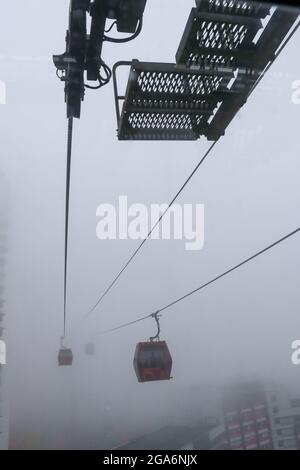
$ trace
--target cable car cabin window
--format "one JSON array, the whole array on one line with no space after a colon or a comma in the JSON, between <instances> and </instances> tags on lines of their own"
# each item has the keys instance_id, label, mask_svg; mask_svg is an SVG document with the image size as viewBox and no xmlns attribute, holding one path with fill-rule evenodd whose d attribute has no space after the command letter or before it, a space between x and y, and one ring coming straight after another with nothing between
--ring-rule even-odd
<instances>
[{"instance_id":1,"label":"cable car cabin window","mask_svg":"<svg viewBox=\"0 0 300 470\"><path fill-rule=\"evenodd\" d=\"M164 353L164 349L161 347L158 347L154 348L142 349L139 356L138 363L140 367L149 368L159 368L168 365L168 361L165 354Z\"/></svg>"}]
</instances>

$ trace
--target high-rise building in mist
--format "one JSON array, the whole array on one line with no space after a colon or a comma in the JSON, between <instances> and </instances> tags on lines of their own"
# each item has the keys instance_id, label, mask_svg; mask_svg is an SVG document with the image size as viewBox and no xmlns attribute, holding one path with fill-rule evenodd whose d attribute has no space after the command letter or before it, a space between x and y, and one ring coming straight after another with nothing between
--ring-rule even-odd
<instances>
[{"instance_id":1,"label":"high-rise building in mist","mask_svg":"<svg viewBox=\"0 0 300 470\"><path fill-rule=\"evenodd\" d=\"M198 418L198 424L187 414L185 424L175 425L170 423L166 426L140 436L118 447L118 450L156 449L165 450L171 449L186 450L290 450L300 449L300 393L292 387L261 381L251 381L242 383L235 383L222 388L215 411L215 416L205 416L197 411L197 404L193 401L192 406L194 413ZM206 410L206 403L199 401L199 407Z\"/></svg>"},{"instance_id":2,"label":"high-rise building in mist","mask_svg":"<svg viewBox=\"0 0 300 470\"><path fill-rule=\"evenodd\" d=\"M0 339L4 345L5 339L5 303L4 299L5 289L5 274L6 258L7 236L7 187L6 182L0 172ZM0 364L0 450L8 449L8 427L9 429L8 416L7 389L6 376L6 365Z\"/></svg>"},{"instance_id":3,"label":"high-rise building in mist","mask_svg":"<svg viewBox=\"0 0 300 470\"><path fill-rule=\"evenodd\" d=\"M286 450L300 450L300 394L294 393L290 387L274 383L254 382L235 384L227 387L223 391L222 399L223 409L220 418L220 425L209 433L210 449L254 450L263 449Z\"/></svg>"},{"instance_id":4,"label":"high-rise building in mist","mask_svg":"<svg viewBox=\"0 0 300 470\"><path fill-rule=\"evenodd\" d=\"M268 409L267 395L263 384L259 382L250 383L240 384L229 387L224 391L223 400L223 404L224 422L229 444L229 448L233 450L273 449L271 424Z\"/></svg>"},{"instance_id":5,"label":"high-rise building in mist","mask_svg":"<svg viewBox=\"0 0 300 470\"><path fill-rule=\"evenodd\" d=\"M296 395L288 387L281 384L270 384L267 389L268 406L273 440L273 446L275 450L300 450L300 395L299 391Z\"/></svg>"}]
</instances>

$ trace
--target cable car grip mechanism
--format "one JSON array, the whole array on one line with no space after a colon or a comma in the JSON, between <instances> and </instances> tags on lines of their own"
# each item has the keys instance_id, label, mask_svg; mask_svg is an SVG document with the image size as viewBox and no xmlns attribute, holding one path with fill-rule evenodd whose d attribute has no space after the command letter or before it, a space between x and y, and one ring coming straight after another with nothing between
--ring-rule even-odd
<instances>
[{"instance_id":1,"label":"cable car grip mechanism","mask_svg":"<svg viewBox=\"0 0 300 470\"><path fill-rule=\"evenodd\" d=\"M149 341L153 342L154 340L158 340L159 342L160 331L161 331L160 327L159 318L163 315L159 315L159 311L155 312L150 316L153 317L155 319L157 326L157 334L154 336L149 338Z\"/></svg>"}]
</instances>

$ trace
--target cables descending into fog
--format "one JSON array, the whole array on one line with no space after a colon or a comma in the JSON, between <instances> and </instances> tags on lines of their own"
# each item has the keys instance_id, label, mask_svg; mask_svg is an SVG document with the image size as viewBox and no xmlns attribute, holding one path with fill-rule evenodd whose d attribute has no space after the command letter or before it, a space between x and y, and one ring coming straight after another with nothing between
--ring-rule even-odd
<instances>
[{"instance_id":1,"label":"cables descending into fog","mask_svg":"<svg viewBox=\"0 0 300 470\"><path fill-rule=\"evenodd\" d=\"M143 246L150 237L152 233L158 225L182 192L194 175L198 170L213 149L218 141L217 139L209 148L190 174L173 198L166 209L155 223L151 228L147 236L142 241L122 268L103 293L96 303L90 310L87 315L91 314L100 304L113 287Z\"/></svg>"},{"instance_id":2,"label":"cables descending into fog","mask_svg":"<svg viewBox=\"0 0 300 470\"><path fill-rule=\"evenodd\" d=\"M280 244L300 232L300 226L298 228L279 239L261 250L222 273L205 283L180 297L174 300L152 313L141 317L137 319L127 323L122 324L116 327L100 332L100 334L105 334L109 333L125 328L134 324L145 320L149 318L152 318L162 312L172 307L178 303L193 295L203 289L212 284L236 270Z\"/></svg>"},{"instance_id":3,"label":"cables descending into fog","mask_svg":"<svg viewBox=\"0 0 300 470\"><path fill-rule=\"evenodd\" d=\"M67 275L68 253L68 242L69 220L69 210L70 188L71 161L72 149L73 125L73 118L68 118L68 126L67 149L67 155L66 178L66 189L65 212L65 245L64 268L64 319L63 334L62 341L65 337L66 333L66 318L67 296Z\"/></svg>"}]
</instances>

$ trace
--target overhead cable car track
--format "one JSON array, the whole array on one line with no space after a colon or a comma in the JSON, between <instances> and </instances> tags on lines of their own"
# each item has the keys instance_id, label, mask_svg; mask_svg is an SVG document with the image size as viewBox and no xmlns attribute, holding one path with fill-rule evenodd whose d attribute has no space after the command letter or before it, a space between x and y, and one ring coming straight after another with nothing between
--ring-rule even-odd
<instances>
[{"instance_id":1,"label":"overhead cable car track","mask_svg":"<svg viewBox=\"0 0 300 470\"><path fill-rule=\"evenodd\" d=\"M223 278L228 275L272 249L283 242L294 236L300 232L300 226L298 228L289 233L281 238L242 261L220 274L196 288L192 290L180 297L174 300L162 307L147 315L138 318L134 320L120 325L110 329L104 330L98 334L106 334L120 330L138 323L150 318L155 318L159 313L163 312L195 294L212 284Z\"/></svg>"}]
</instances>

